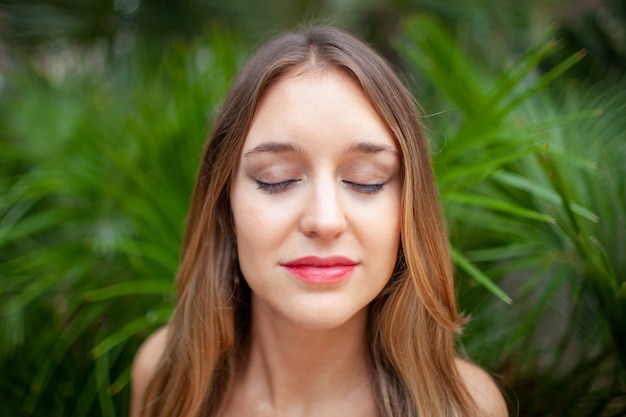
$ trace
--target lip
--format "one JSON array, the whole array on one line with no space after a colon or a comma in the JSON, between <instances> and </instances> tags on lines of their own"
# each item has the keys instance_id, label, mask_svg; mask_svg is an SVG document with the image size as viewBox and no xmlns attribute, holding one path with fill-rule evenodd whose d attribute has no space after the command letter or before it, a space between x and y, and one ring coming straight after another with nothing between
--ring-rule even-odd
<instances>
[{"instance_id":1,"label":"lip","mask_svg":"<svg viewBox=\"0 0 626 417\"><path fill-rule=\"evenodd\" d=\"M284 268L292 275L302 281L313 284L336 284L347 280L357 267L359 263L348 258L341 256L320 257L314 256L307 256L280 265Z\"/></svg>"}]
</instances>

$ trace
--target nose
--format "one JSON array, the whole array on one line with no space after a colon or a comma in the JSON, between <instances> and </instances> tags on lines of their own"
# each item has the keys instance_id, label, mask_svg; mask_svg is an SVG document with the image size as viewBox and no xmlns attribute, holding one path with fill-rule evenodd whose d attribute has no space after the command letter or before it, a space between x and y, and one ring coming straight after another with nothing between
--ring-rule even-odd
<instances>
[{"instance_id":1,"label":"nose","mask_svg":"<svg viewBox=\"0 0 626 417\"><path fill-rule=\"evenodd\" d=\"M305 203L303 212L300 221L300 228L303 233L310 237L315 237L323 239L334 239L338 237L346 230L347 224L344 208L340 198L337 187L329 183L321 184L311 189L310 196Z\"/></svg>"}]
</instances>

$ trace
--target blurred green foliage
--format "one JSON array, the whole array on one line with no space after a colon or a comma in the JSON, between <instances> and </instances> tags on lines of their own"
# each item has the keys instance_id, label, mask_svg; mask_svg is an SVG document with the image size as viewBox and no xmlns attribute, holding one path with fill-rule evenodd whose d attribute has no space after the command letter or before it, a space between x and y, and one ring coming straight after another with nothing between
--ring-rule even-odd
<instances>
[{"instance_id":1,"label":"blurred green foliage","mask_svg":"<svg viewBox=\"0 0 626 417\"><path fill-rule=\"evenodd\" d=\"M173 285L186 209L208 124L236 69L238 44L224 33L215 33L192 50L184 43L165 51L156 68L138 52L122 69L96 77L78 73L53 81L33 71L12 77L2 99L2 174L0 274L2 278L1 346L6 359L2 361L2 403L10 407L9 415L94 415L94 408L103 410L126 409L127 390L114 408L109 393L124 388L128 380L128 366L139 341L128 341L129 336L143 335L165 321L171 309ZM100 405L94 402L99 394Z\"/></svg>"},{"instance_id":2,"label":"blurred green foliage","mask_svg":"<svg viewBox=\"0 0 626 417\"><path fill-rule=\"evenodd\" d=\"M144 337L166 321L173 305L173 284L188 201L202 147L214 115L234 73L261 37L303 21L328 20L366 36L398 64L423 107L439 186L447 218L459 283L460 308L473 317L458 345L498 378L514 416L620 416L626 414L626 257L626 92L621 59L603 59L593 51L605 48L623 55L624 8L617 1L612 26L598 25L596 37L584 35L570 17L550 32L545 23L558 18L563 2L479 2L389 1L340 2L276 1L265 7L251 1L63 0L0 1L3 18L0 103L0 387L2 416L112 416L127 415L131 358ZM605 16L581 1L579 16ZM573 42L567 31L579 33L581 42Z\"/></svg>"},{"instance_id":3,"label":"blurred green foliage","mask_svg":"<svg viewBox=\"0 0 626 417\"><path fill-rule=\"evenodd\" d=\"M460 54L455 42L429 20L419 19L404 27L411 42L402 46L402 55L414 64L416 71L431 83L442 101L432 117L435 165L459 269L476 279L461 278L459 293L461 306L473 316L462 343L472 358L499 371L511 404L519 403L519 415L590 416L623 414L626 410L626 333L623 327L626 317L624 257L626 222L626 111L624 83L588 86L557 79L584 56L578 52L541 74L534 69L561 46L553 40L539 43L494 78L488 77L466 55ZM477 284L480 273L495 279L515 301L511 307L494 301ZM479 269L466 267L470 261Z\"/></svg>"}]
</instances>

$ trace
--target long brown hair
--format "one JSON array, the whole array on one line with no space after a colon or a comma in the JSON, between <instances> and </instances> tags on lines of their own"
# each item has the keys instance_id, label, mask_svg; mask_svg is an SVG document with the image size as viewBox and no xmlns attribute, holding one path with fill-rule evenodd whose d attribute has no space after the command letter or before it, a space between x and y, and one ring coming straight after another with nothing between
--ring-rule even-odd
<instances>
[{"instance_id":1,"label":"long brown hair","mask_svg":"<svg viewBox=\"0 0 626 417\"><path fill-rule=\"evenodd\" d=\"M207 144L196 181L185 233L181 263L177 278L178 298L169 326L168 341L159 367L144 397L143 416L215 416L232 386L234 375L244 361L250 311L250 290L240 277L233 238L229 200L229 185L247 133L260 99L269 86L290 70L336 68L346 72L358 83L394 136L401 154L403 179L400 250L394 273L385 289L370 305L368 325L369 348L376 387L376 397L380 416L471 416L477 414L455 367L453 334L462 324L456 309L447 238L425 138L414 100L387 62L365 43L335 28L315 27L299 33L286 33L270 40L255 53L238 75L226 97Z\"/></svg>"}]
</instances>

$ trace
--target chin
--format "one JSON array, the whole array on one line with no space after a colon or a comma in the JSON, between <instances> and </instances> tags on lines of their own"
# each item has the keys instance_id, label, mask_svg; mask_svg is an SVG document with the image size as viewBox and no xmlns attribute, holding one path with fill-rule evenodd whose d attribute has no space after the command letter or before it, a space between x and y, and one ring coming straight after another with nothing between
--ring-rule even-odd
<instances>
[{"instance_id":1,"label":"chin","mask_svg":"<svg viewBox=\"0 0 626 417\"><path fill-rule=\"evenodd\" d=\"M291 316L292 322L297 326L305 330L316 331L346 330L349 327L357 328L365 326L367 321L367 310L366 308L355 311L350 311L334 308L328 309L320 308L317 308L305 311L300 311L299 314Z\"/></svg>"}]
</instances>

